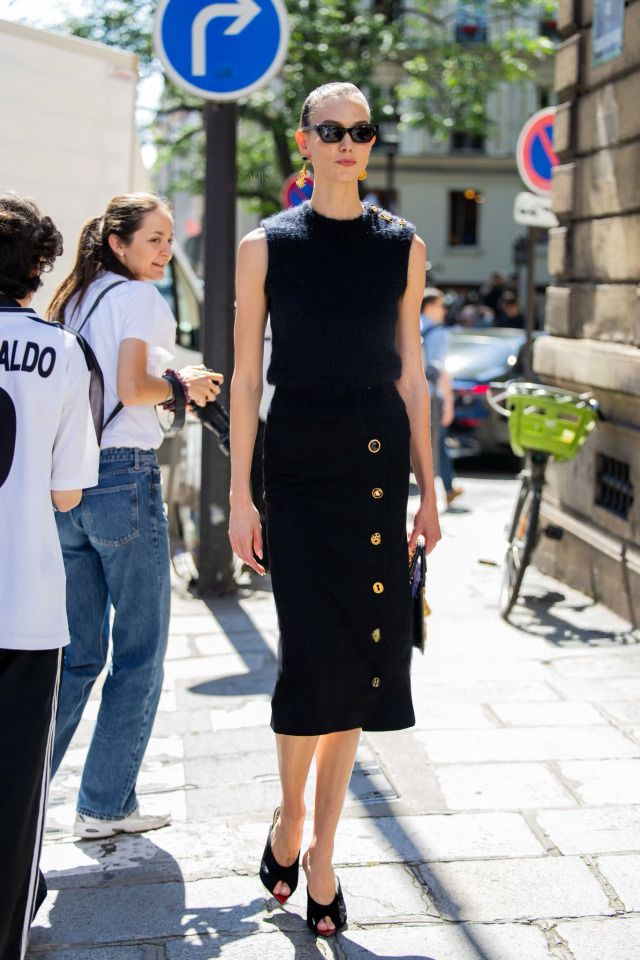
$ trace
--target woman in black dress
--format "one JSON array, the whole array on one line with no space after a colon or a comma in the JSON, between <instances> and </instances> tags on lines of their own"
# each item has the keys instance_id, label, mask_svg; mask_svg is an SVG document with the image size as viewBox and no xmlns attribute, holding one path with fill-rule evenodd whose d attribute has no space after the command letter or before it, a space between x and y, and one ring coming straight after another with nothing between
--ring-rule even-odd
<instances>
[{"instance_id":1,"label":"woman in black dress","mask_svg":"<svg viewBox=\"0 0 640 960\"><path fill-rule=\"evenodd\" d=\"M237 281L236 364L232 385L231 486L230 540L235 553L258 573L264 573L260 519L251 498L250 471L262 385L263 335L269 313L273 340L268 380L276 386L266 426L264 463L269 563L280 628L279 673L272 701L272 726L276 734L282 792L259 872L264 883L282 904L297 886L299 853L305 815L304 790L313 757L317 772L312 841L302 860L308 887L307 922L313 931L328 937L346 923L346 907L332 866L333 846L361 731L402 729L414 725L410 683L408 551L422 534L430 551L440 538L429 439L429 405L420 344L419 313L425 278L425 245L408 222L360 201L358 191L377 132L364 95L353 84L331 83L314 90L305 101L296 141L304 160L313 162L315 183L311 201L269 218L243 239L239 247ZM407 543L406 512L410 468L416 476L422 499Z\"/></svg>"}]
</instances>

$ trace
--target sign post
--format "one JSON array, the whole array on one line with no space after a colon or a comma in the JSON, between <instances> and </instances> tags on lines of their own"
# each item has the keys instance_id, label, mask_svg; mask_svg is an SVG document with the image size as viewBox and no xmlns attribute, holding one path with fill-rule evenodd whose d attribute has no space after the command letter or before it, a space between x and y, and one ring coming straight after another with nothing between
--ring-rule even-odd
<instances>
[{"instance_id":1,"label":"sign post","mask_svg":"<svg viewBox=\"0 0 640 960\"><path fill-rule=\"evenodd\" d=\"M528 226L526 323L527 343L524 358L524 374L531 375L536 301L535 278L535 246L540 228L556 225L557 221L551 210L549 201L552 182L552 168L559 163L553 147L553 135L556 110L552 107L537 112L524 124L519 136L516 149L517 165L521 178L532 193L522 193L517 196L514 211L515 220Z\"/></svg>"},{"instance_id":2,"label":"sign post","mask_svg":"<svg viewBox=\"0 0 640 960\"><path fill-rule=\"evenodd\" d=\"M224 402L228 404L230 379L233 368L233 321L235 254L236 162L236 101L267 84L279 72L287 53L289 28L284 0L238 0L210 3L205 0L159 0L154 26L154 46L168 76L181 88L208 101L205 108L206 150L204 245L205 297L202 336L203 363L225 375ZM234 588L232 553L227 536L229 512L229 465L209 431L203 431L200 507L199 589L201 593L224 593Z\"/></svg>"},{"instance_id":3,"label":"sign post","mask_svg":"<svg viewBox=\"0 0 640 960\"><path fill-rule=\"evenodd\" d=\"M236 138L237 104L207 102L204 110L206 142L204 247L205 287L203 326L203 361L206 366L224 374L225 382L222 397L228 406L230 380L233 370L234 281L235 250ZM209 430L202 430L201 486L200 491L200 531L198 565L200 592L227 592L233 588L233 560L228 537L229 461L220 451L216 438Z\"/></svg>"}]
</instances>

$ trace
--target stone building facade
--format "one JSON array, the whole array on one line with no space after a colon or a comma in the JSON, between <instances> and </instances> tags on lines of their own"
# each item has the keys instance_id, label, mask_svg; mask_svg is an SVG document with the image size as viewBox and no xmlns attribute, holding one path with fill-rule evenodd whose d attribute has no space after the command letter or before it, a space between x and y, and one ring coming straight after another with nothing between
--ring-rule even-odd
<instances>
[{"instance_id":1,"label":"stone building facade","mask_svg":"<svg viewBox=\"0 0 640 960\"><path fill-rule=\"evenodd\" d=\"M543 511L543 525L562 529L560 540L542 536L536 557L540 567L603 601L638 627L640 620L640 0L618 0L623 41L616 43L615 1L593 0L560 0L559 27L563 40L557 52L555 82L559 102L554 143L561 164L554 169L553 208L560 222L549 239L549 269L553 279L547 294L546 327L550 334L536 344L534 367L539 379L578 391L591 390L600 403L604 418L578 457L569 464L550 467ZM607 37L614 40L603 63L593 57Z\"/></svg>"}]
</instances>

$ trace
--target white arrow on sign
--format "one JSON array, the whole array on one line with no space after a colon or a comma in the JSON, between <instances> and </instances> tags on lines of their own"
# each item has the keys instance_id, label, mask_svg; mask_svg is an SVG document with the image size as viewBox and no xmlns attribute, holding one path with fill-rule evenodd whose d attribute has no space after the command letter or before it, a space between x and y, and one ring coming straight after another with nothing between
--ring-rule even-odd
<instances>
[{"instance_id":1,"label":"white arrow on sign","mask_svg":"<svg viewBox=\"0 0 640 960\"><path fill-rule=\"evenodd\" d=\"M558 226L558 221L551 209L551 201L549 197L521 191L516 197L514 205L514 219L516 223L534 227L549 228Z\"/></svg>"},{"instance_id":2,"label":"white arrow on sign","mask_svg":"<svg viewBox=\"0 0 640 960\"><path fill-rule=\"evenodd\" d=\"M203 8L194 19L192 29L192 76L206 76L206 29L214 19L221 17L234 18L232 23L224 30L224 35L236 35L241 33L261 11L260 6L253 0L238 0L238 2L226 3L214 3Z\"/></svg>"}]
</instances>

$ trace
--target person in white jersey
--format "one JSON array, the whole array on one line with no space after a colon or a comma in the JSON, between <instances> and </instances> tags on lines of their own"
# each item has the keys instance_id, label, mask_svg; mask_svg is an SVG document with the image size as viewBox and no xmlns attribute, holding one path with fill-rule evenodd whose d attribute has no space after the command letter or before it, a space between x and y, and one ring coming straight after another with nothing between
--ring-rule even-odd
<instances>
[{"instance_id":1,"label":"person in white jersey","mask_svg":"<svg viewBox=\"0 0 640 960\"><path fill-rule=\"evenodd\" d=\"M82 774L74 832L79 837L104 838L119 832L135 833L162 827L170 821L169 814L146 815L139 810L135 784L154 721L161 690L170 613L170 566L168 532L156 452L163 438L155 407L172 399L174 387L184 392L186 401L202 405L218 396L222 377L202 367L188 367L178 372L165 369L174 352L176 326L171 310L152 282L161 279L172 256L173 220L166 202L151 194L131 194L113 198L103 216L89 221L82 230L74 268L54 294L48 315L81 332L94 350L103 373L105 389L105 427L102 435L99 486L86 492L80 506L57 518L67 577L67 603L71 640L64 657L53 761L55 773L73 736L92 688L107 662L110 608L114 607L110 665L102 691L98 716Z\"/></svg>"},{"instance_id":2,"label":"person in white jersey","mask_svg":"<svg viewBox=\"0 0 640 960\"><path fill-rule=\"evenodd\" d=\"M53 510L68 511L80 502L83 489L97 483L99 447L89 401L90 373L78 338L58 325L43 321L28 307L45 271L62 252L62 239L53 222L30 201L13 194L0 194L0 775L4 783L0 821L0 959L21 960L25 954L31 921L47 890L38 869L46 807L62 649L69 641L65 602L65 573Z\"/></svg>"}]
</instances>

